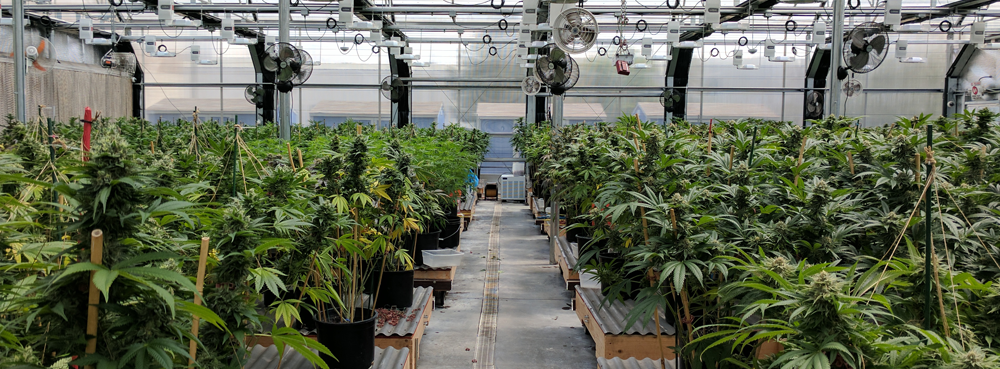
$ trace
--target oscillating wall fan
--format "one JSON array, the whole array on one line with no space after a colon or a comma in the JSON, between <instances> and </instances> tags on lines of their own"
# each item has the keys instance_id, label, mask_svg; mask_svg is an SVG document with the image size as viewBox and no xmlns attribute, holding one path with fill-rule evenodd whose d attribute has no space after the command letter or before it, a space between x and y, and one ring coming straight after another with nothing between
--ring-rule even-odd
<instances>
[{"instance_id":1,"label":"oscillating wall fan","mask_svg":"<svg viewBox=\"0 0 1000 369\"><path fill-rule=\"evenodd\" d=\"M887 54L888 50L888 36L886 32L886 26L880 23L868 22L859 25L849 32L844 42L843 57L848 69L855 73L867 73L873 71L881 65Z\"/></svg>"},{"instance_id":2,"label":"oscillating wall fan","mask_svg":"<svg viewBox=\"0 0 1000 369\"><path fill-rule=\"evenodd\" d=\"M395 78L392 76L387 76L381 81L380 86L380 91L383 97L393 102L398 102L400 98L399 95L399 88L404 86L403 82L399 78Z\"/></svg>"},{"instance_id":3,"label":"oscillating wall fan","mask_svg":"<svg viewBox=\"0 0 1000 369\"><path fill-rule=\"evenodd\" d=\"M255 85L248 85L245 90L245 97L248 102L254 105L258 108L263 107L265 92L263 86Z\"/></svg>"},{"instance_id":4,"label":"oscillating wall fan","mask_svg":"<svg viewBox=\"0 0 1000 369\"><path fill-rule=\"evenodd\" d=\"M822 92L818 91L811 91L806 95L805 113L805 117L809 119L818 119L822 118L823 113L824 99Z\"/></svg>"},{"instance_id":5,"label":"oscillating wall fan","mask_svg":"<svg viewBox=\"0 0 1000 369\"><path fill-rule=\"evenodd\" d=\"M683 100L682 94L678 91L674 89L670 89L662 92L659 98L659 102L664 108L666 112L671 113L676 112L681 110L679 105Z\"/></svg>"},{"instance_id":6,"label":"oscillating wall fan","mask_svg":"<svg viewBox=\"0 0 1000 369\"><path fill-rule=\"evenodd\" d=\"M275 74L276 87L281 93L290 92L294 86L303 84L311 75L313 68L312 58L309 53L290 44L278 42L273 44L266 49L263 59L263 65L264 69Z\"/></svg>"},{"instance_id":7,"label":"oscillating wall fan","mask_svg":"<svg viewBox=\"0 0 1000 369\"><path fill-rule=\"evenodd\" d=\"M529 76L522 80L521 88L524 93L529 96L533 96L540 92L542 85L542 81L534 76Z\"/></svg>"},{"instance_id":8,"label":"oscillating wall fan","mask_svg":"<svg viewBox=\"0 0 1000 369\"><path fill-rule=\"evenodd\" d=\"M548 55L540 56L536 61L535 66L536 76L539 80L548 85L552 93L556 95L561 95L576 84L580 77L579 68L575 60L563 51L562 49L550 47Z\"/></svg>"},{"instance_id":9,"label":"oscillating wall fan","mask_svg":"<svg viewBox=\"0 0 1000 369\"><path fill-rule=\"evenodd\" d=\"M28 64L32 66L32 71L41 72L47 72L55 63L55 51L51 42L46 38L40 37L34 42L29 41L25 42L25 58ZM10 53L10 57L14 57L14 53Z\"/></svg>"},{"instance_id":10,"label":"oscillating wall fan","mask_svg":"<svg viewBox=\"0 0 1000 369\"><path fill-rule=\"evenodd\" d=\"M574 7L563 11L556 19L552 27L552 35L555 43L558 47L566 52L574 54L585 52L594 46L597 40L599 28L596 18L592 13L582 8Z\"/></svg>"}]
</instances>

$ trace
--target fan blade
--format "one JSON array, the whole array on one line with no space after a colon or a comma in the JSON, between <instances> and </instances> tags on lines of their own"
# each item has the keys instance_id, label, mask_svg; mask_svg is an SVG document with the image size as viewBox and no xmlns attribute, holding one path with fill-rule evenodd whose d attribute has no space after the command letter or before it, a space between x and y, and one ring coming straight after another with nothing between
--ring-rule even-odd
<instances>
[{"instance_id":1,"label":"fan blade","mask_svg":"<svg viewBox=\"0 0 1000 369\"><path fill-rule=\"evenodd\" d=\"M861 32L855 31L850 34L852 51L854 51L854 54L858 54L860 50L863 51L865 47L865 43L864 36Z\"/></svg>"},{"instance_id":2,"label":"fan blade","mask_svg":"<svg viewBox=\"0 0 1000 369\"><path fill-rule=\"evenodd\" d=\"M565 58L566 54L562 49L557 48L553 48L550 52L550 56L549 58L552 62L556 62L561 61Z\"/></svg>"},{"instance_id":3,"label":"fan blade","mask_svg":"<svg viewBox=\"0 0 1000 369\"><path fill-rule=\"evenodd\" d=\"M594 42L597 36L597 33L595 29L590 27L582 27L580 32L578 36L581 41L585 43L589 43Z\"/></svg>"},{"instance_id":4,"label":"fan blade","mask_svg":"<svg viewBox=\"0 0 1000 369\"><path fill-rule=\"evenodd\" d=\"M263 65L264 69L270 72L276 72L278 69L278 62L273 58L269 57L265 57L264 59L263 57Z\"/></svg>"},{"instance_id":5,"label":"fan blade","mask_svg":"<svg viewBox=\"0 0 1000 369\"><path fill-rule=\"evenodd\" d=\"M32 64L34 68L38 70L44 72L48 70L39 64L37 60L34 60Z\"/></svg>"},{"instance_id":6,"label":"fan blade","mask_svg":"<svg viewBox=\"0 0 1000 369\"><path fill-rule=\"evenodd\" d=\"M39 56L40 58L42 55L46 47L47 43L45 39L42 39L39 45L36 49Z\"/></svg>"},{"instance_id":7,"label":"fan blade","mask_svg":"<svg viewBox=\"0 0 1000 369\"><path fill-rule=\"evenodd\" d=\"M879 35L870 41L869 44L877 54L881 54L885 46L886 40L884 35Z\"/></svg>"},{"instance_id":8,"label":"fan blade","mask_svg":"<svg viewBox=\"0 0 1000 369\"><path fill-rule=\"evenodd\" d=\"M297 54L295 49L289 45L283 45L279 51L278 56L279 59L284 60L293 57Z\"/></svg>"},{"instance_id":9,"label":"fan blade","mask_svg":"<svg viewBox=\"0 0 1000 369\"><path fill-rule=\"evenodd\" d=\"M290 68L282 68L278 73L276 77L276 80L281 81L287 81L291 79L294 75L294 74Z\"/></svg>"},{"instance_id":10,"label":"fan blade","mask_svg":"<svg viewBox=\"0 0 1000 369\"><path fill-rule=\"evenodd\" d=\"M850 59L851 68L856 71L860 71L864 69L868 62L868 58L869 54L868 52L863 52L857 54Z\"/></svg>"},{"instance_id":11,"label":"fan blade","mask_svg":"<svg viewBox=\"0 0 1000 369\"><path fill-rule=\"evenodd\" d=\"M568 25L581 25L583 22L580 12L575 11L571 11L566 17Z\"/></svg>"}]
</instances>

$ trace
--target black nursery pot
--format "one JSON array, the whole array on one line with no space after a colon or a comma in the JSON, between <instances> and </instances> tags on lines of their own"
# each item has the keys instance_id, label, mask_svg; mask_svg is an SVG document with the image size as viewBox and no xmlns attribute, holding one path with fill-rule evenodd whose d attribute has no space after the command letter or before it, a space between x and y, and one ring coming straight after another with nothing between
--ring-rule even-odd
<instances>
[{"instance_id":1,"label":"black nursery pot","mask_svg":"<svg viewBox=\"0 0 1000 369\"><path fill-rule=\"evenodd\" d=\"M317 340L331 351L334 357L321 354L326 364L332 369L369 369L373 364L375 349L375 337L377 317L377 313L367 309L358 309L355 313L355 317L350 322L338 323L323 322L316 317L317 331ZM328 317L334 317L338 314L334 308L327 311Z\"/></svg>"},{"instance_id":2,"label":"black nursery pot","mask_svg":"<svg viewBox=\"0 0 1000 369\"><path fill-rule=\"evenodd\" d=\"M457 248L460 243L460 228L462 224L462 220L458 217L453 219L448 219L444 228L441 233L440 244L439 243L440 248Z\"/></svg>"},{"instance_id":3,"label":"black nursery pot","mask_svg":"<svg viewBox=\"0 0 1000 369\"><path fill-rule=\"evenodd\" d=\"M606 238L593 242L593 237L585 235L577 235L576 239L578 250L578 255L582 255L591 250L597 249L600 250L607 250L608 239Z\"/></svg>"},{"instance_id":4,"label":"black nursery pot","mask_svg":"<svg viewBox=\"0 0 1000 369\"><path fill-rule=\"evenodd\" d=\"M622 291L622 296L626 299L631 299L633 300L637 298L641 290L644 279L644 274L640 271L631 271L625 274L623 278L630 281L631 290L626 291ZM610 264L615 270L622 270L625 268L626 260L623 254L615 254L602 250L599 254L599 260L601 264ZM607 285L601 280L600 285L602 294L606 294L611 285Z\"/></svg>"},{"instance_id":5,"label":"black nursery pot","mask_svg":"<svg viewBox=\"0 0 1000 369\"><path fill-rule=\"evenodd\" d=\"M440 230L436 231L418 234L416 236L416 242L413 241L412 235L407 237L403 248L409 249L411 257L415 266L423 265L423 257L422 250L435 250L439 249L439 239L441 232Z\"/></svg>"},{"instance_id":6,"label":"black nursery pot","mask_svg":"<svg viewBox=\"0 0 1000 369\"><path fill-rule=\"evenodd\" d=\"M366 292L371 295L379 294L374 304L374 308L387 308L391 307L402 308L406 308L412 306L413 296L413 279L414 273L412 269L407 271L392 271L374 272L369 279L370 283L366 286Z\"/></svg>"}]
</instances>

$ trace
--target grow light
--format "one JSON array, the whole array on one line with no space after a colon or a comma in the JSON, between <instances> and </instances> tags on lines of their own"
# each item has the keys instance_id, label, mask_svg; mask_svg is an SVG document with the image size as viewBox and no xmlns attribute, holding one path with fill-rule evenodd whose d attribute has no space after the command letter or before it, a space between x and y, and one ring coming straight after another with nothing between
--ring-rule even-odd
<instances>
[{"instance_id":1,"label":"grow light","mask_svg":"<svg viewBox=\"0 0 1000 369\"><path fill-rule=\"evenodd\" d=\"M758 70L759 68L757 65L753 64L745 64L742 66L736 68L739 70Z\"/></svg>"},{"instance_id":2,"label":"grow light","mask_svg":"<svg viewBox=\"0 0 1000 369\"><path fill-rule=\"evenodd\" d=\"M523 63L519 65L523 68L534 68L535 66L535 64L533 63Z\"/></svg>"},{"instance_id":3,"label":"grow light","mask_svg":"<svg viewBox=\"0 0 1000 369\"><path fill-rule=\"evenodd\" d=\"M635 64L634 64L629 68L634 69L649 69L649 66L645 63L637 63Z\"/></svg>"},{"instance_id":4,"label":"grow light","mask_svg":"<svg viewBox=\"0 0 1000 369\"><path fill-rule=\"evenodd\" d=\"M426 61L413 61L410 65L413 67L426 67L430 66L430 62Z\"/></svg>"},{"instance_id":5,"label":"grow light","mask_svg":"<svg viewBox=\"0 0 1000 369\"><path fill-rule=\"evenodd\" d=\"M769 58L769 61L776 62L791 62L795 61L796 58L793 56L776 56L772 58Z\"/></svg>"},{"instance_id":6,"label":"grow light","mask_svg":"<svg viewBox=\"0 0 1000 369\"><path fill-rule=\"evenodd\" d=\"M203 24L200 20L178 19L174 19L176 20L169 21L167 25L177 27L199 27Z\"/></svg>"},{"instance_id":7,"label":"grow light","mask_svg":"<svg viewBox=\"0 0 1000 369\"><path fill-rule=\"evenodd\" d=\"M421 55L417 54L400 54L395 57L395 59L400 60L419 60Z\"/></svg>"},{"instance_id":8,"label":"grow light","mask_svg":"<svg viewBox=\"0 0 1000 369\"><path fill-rule=\"evenodd\" d=\"M665 55L652 55L646 59L649 61L666 61L671 60L671 56Z\"/></svg>"},{"instance_id":9,"label":"grow light","mask_svg":"<svg viewBox=\"0 0 1000 369\"><path fill-rule=\"evenodd\" d=\"M95 38L86 42L88 43L86 44L90 45L109 46L113 44L112 40L109 38Z\"/></svg>"},{"instance_id":10,"label":"grow light","mask_svg":"<svg viewBox=\"0 0 1000 369\"><path fill-rule=\"evenodd\" d=\"M921 57L907 57L909 58L903 58L898 60L902 63L926 63L925 59Z\"/></svg>"},{"instance_id":11,"label":"grow light","mask_svg":"<svg viewBox=\"0 0 1000 369\"><path fill-rule=\"evenodd\" d=\"M198 63L200 65L217 65L219 61L215 60L203 59L204 60L199 60Z\"/></svg>"}]
</instances>

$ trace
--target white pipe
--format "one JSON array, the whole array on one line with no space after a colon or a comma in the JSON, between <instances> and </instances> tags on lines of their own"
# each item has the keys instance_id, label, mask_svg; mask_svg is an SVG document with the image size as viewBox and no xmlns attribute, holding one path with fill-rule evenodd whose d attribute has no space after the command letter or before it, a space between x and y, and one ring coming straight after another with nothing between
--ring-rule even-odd
<instances>
[{"instance_id":1,"label":"white pipe","mask_svg":"<svg viewBox=\"0 0 1000 369\"><path fill-rule=\"evenodd\" d=\"M834 14L833 33L831 37L832 48L829 78L830 95L827 100L830 101L830 113L834 115L841 115L841 97L842 87L837 77L837 72L842 65L843 57L844 16L845 0L834 0Z\"/></svg>"},{"instance_id":2,"label":"white pipe","mask_svg":"<svg viewBox=\"0 0 1000 369\"><path fill-rule=\"evenodd\" d=\"M279 125L280 129L279 133L279 137L284 140L290 140L291 106L290 96L288 92L279 92ZM289 27L290 15L290 0L279 0L279 42L288 43L290 39Z\"/></svg>"}]
</instances>

